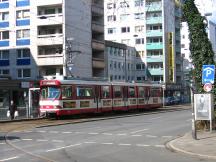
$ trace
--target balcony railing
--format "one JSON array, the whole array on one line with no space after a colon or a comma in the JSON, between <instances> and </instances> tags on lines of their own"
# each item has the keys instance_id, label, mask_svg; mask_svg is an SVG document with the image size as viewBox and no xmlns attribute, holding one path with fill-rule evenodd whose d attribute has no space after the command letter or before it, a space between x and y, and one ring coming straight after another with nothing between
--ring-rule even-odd
<instances>
[{"instance_id":1,"label":"balcony railing","mask_svg":"<svg viewBox=\"0 0 216 162\"><path fill-rule=\"evenodd\" d=\"M38 43L36 44L41 45L52 45L63 44L63 34L51 34L47 35L38 35Z\"/></svg>"},{"instance_id":2,"label":"balcony railing","mask_svg":"<svg viewBox=\"0 0 216 162\"><path fill-rule=\"evenodd\" d=\"M54 14L38 15L37 18L37 24L38 26L47 25L62 24L63 24L63 14L61 13L59 14Z\"/></svg>"}]
</instances>

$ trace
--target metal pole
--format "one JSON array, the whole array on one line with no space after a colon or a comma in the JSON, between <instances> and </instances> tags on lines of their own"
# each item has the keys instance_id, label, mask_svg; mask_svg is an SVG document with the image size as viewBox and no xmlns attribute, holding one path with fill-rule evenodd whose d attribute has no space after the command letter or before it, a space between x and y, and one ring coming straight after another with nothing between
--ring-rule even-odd
<instances>
[{"instance_id":1,"label":"metal pole","mask_svg":"<svg viewBox=\"0 0 216 162\"><path fill-rule=\"evenodd\" d=\"M197 140L196 125L195 117L194 102L194 97L192 87L191 88L191 99L192 113L192 137L193 139Z\"/></svg>"}]
</instances>

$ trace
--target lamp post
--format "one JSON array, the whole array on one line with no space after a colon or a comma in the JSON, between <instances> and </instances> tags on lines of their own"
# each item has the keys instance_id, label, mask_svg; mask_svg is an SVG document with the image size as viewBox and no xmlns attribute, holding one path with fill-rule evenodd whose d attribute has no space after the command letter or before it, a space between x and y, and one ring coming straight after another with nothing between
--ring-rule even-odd
<instances>
[{"instance_id":1,"label":"lamp post","mask_svg":"<svg viewBox=\"0 0 216 162\"><path fill-rule=\"evenodd\" d=\"M192 82L190 85L191 95L191 99L192 113L192 138L196 140L197 140L196 125L195 117L194 102L193 87Z\"/></svg>"}]
</instances>

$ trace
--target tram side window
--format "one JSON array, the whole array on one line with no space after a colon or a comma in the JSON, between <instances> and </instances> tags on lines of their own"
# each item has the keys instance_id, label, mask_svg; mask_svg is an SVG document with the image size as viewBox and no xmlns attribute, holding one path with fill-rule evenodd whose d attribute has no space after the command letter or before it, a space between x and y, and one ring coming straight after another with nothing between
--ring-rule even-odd
<instances>
[{"instance_id":1,"label":"tram side window","mask_svg":"<svg viewBox=\"0 0 216 162\"><path fill-rule=\"evenodd\" d=\"M145 96L145 94L144 87L140 87L138 88L139 92L139 97L144 98Z\"/></svg>"},{"instance_id":2,"label":"tram side window","mask_svg":"<svg viewBox=\"0 0 216 162\"><path fill-rule=\"evenodd\" d=\"M114 89L113 93L115 94L113 94L115 98L119 98L122 97L121 88L120 86L114 86L113 90Z\"/></svg>"},{"instance_id":3,"label":"tram side window","mask_svg":"<svg viewBox=\"0 0 216 162\"><path fill-rule=\"evenodd\" d=\"M91 87L77 87L77 97L89 98L93 97L93 88Z\"/></svg>"},{"instance_id":4,"label":"tram side window","mask_svg":"<svg viewBox=\"0 0 216 162\"><path fill-rule=\"evenodd\" d=\"M102 88L102 98L109 98L110 96L110 90L109 86L102 86L101 90Z\"/></svg>"},{"instance_id":5,"label":"tram side window","mask_svg":"<svg viewBox=\"0 0 216 162\"><path fill-rule=\"evenodd\" d=\"M135 87L129 87L129 97L135 97Z\"/></svg>"},{"instance_id":6,"label":"tram side window","mask_svg":"<svg viewBox=\"0 0 216 162\"><path fill-rule=\"evenodd\" d=\"M62 88L62 99L67 99L72 97L72 87L70 86L65 86L63 87Z\"/></svg>"},{"instance_id":7,"label":"tram side window","mask_svg":"<svg viewBox=\"0 0 216 162\"><path fill-rule=\"evenodd\" d=\"M156 89L151 89L151 97L158 97L158 91L160 90Z\"/></svg>"}]
</instances>

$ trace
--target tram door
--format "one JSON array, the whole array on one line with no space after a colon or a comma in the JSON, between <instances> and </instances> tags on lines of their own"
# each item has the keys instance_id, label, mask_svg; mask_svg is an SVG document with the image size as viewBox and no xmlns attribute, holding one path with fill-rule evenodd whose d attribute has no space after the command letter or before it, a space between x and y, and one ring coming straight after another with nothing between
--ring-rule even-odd
<instances>
[{"instance_id":1,"label":"tram door","mask_svg":"<svg viewBox=\"0 0 216 162\"><path fill-rule=\"evenodd\" d=\"M101 97L100 92L100 86L95 86L95 99L97 110L97 112L100 112L102 107L101 106L101 100L100 95Z\"/></svg>"},{"instance_id":2,"label":"tram door","mask_svg":"<svg viewBox=\"0 0 216 162\"><path fill-rule=\"evenodd\" d=\"M128 86L123 86L123 100L125 109L129 110L128 109Z\"/></svg>"},{"instance_id":3,"label":"tram door","mask_svg":"<svg viewBox=\"0 0 216 162\"><path fill-rule=\"evenodd\" d=\"M28 116L32 118L37 117L38 117L39 113L39 102L40 92L40 88L30 88L29 91L29 105Z\"/></svg>"}]
</instances>

